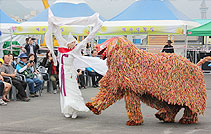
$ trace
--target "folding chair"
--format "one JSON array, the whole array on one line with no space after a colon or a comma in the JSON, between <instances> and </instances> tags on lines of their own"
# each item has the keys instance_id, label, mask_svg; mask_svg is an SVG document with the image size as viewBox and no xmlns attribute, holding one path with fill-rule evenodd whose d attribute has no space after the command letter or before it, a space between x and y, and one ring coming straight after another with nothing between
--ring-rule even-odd
<instances>
[{"instance_id":1,"label":"folding chair","mask_svg":"<svg viewBox=\"0 0 211 134\"><path fill-rule=\"evenodd\" d=\"M52 90L53 85L52 87L52 80L51 82L50 77L48 73L47 74L47 69L43 66L39 66L37 70L38 70L38 72L44 76L44 74L47 78L48 79L43 79L44 83L43 81L43 86L45 81L47 81L47 92L51 92Z\"/></svg>"},{"instance_id":2,"label":"folding chair","mask_svg":"<svg viewBox=\"0 0 211 134\"><path fill-rule=\"evenodd\" d=\"M18 75L21 79L22 80L26 82L26 78L25 75L21 74L18 74ZM27 82L26 93L27 97L29 97L30 93L29 87Z\"/></svg>"},{"instance_id":3,"label":"folding chair","mask_svg":"<svg viewBox=\"0 0 211 134\"><path fill-rule=\"evenodd\" d=\"M9 99L14 100L12 101L16 101L17 100L16 96L17 92L17 90L13 85L12 78L10 77L5 76L2 78L7 79L8 79L10 84L12 85L10 86L12 86L10 91L9 94Z\"/></svg>"}]
</instances>

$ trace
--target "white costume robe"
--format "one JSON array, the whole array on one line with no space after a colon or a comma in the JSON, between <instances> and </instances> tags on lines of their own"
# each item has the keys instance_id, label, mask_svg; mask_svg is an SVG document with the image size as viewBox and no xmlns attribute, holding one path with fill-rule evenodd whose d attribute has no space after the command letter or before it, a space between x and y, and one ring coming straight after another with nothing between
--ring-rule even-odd
<instances>
[{"instance_id":1,"label":"white costume robe","mask_svg":"<svg viewBox=\"0 0 211 134\"><path fill-rule=\"evenodd\" d=\"M89 17L73 18L61 18L53 16L52 12L49 9L49 24L48 29L45 36L46 43L51 52L53 56L54 62L56 62L56 58L53 51L52 34L53 32L59 44L59 47L66 47L67 43L68 43L62 36L60 31L59 26L66 25L75 25L73 24L82 25L87 25L94 24L93 30L91 32L83 41L76 45L74 49L72 51L64 53L61 53L60 58L60 76L59 74L61 89L60 99L61 105L61 112L65 114L72 114L75 110L80 111L89 111L89 110L86 106L77 82L77 69L80 68L91 67L97 72L100 74L105 75L105 74L107 70L106 61L100 59L95 57L90 57L82 56L81 53L81 49L86 46L86 44L92 40L97 32L100 28L102 26L102 22L99 18L99 14L93 14L95 15Z\"/></svg>"}]
</instances>

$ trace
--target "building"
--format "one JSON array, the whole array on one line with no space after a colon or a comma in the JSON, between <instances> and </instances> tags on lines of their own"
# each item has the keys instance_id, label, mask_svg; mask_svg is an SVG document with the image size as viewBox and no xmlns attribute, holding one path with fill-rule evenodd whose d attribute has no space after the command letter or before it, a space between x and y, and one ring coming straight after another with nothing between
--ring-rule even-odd
<instances>
[{"instance_id":1,"label":"building","mask_svg":"<svg viewBox=\"0 0 211 134\"><path fill-rule=\"evenodd\" d=\"M206 4L205 0L202 0L201 7L200 6L201 14L201 19L207 19L207 16L206 16L208 8L206 5Z\"/></svg>"}]
</instances>

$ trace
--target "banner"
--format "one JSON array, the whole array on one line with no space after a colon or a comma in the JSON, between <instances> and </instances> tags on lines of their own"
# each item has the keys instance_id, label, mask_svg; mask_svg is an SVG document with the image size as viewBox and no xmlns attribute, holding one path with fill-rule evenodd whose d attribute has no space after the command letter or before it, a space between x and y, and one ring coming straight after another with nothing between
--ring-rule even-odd
<instances>
[{"instance_id":1,"label":"banner","mask_svg":"<svg viewBox=\"0 0 211 134\"><path fill-rule=\"evenodd\" d=\"M184 34L184 26L103 26L102 28L101 26L101 31L97 34L100 35L137 35L141 34L156 35L164 35L168 34L169 35L173 34L176 35L180 35Z\"/></svg>"},{"instance_id":2,"label":"banner","mask_svg":"<svg viewBox=\"0 0 211 134\"><path fill-rule=\"evenodd\" d=\"M176 26L102 26L100 31L96 34L99 35L139 35L143 34L154 35L183 35L184 33L184 26L180 25ZM47 30L47 26L13 26L12 29L14 35L19 35L28 34L33 35L31 34L36 34L40 35L45 34L45 33ZM72 32L73 35L81 35L85 36L89 34L90 27L84 26L61 26L60 30L61 28L62 35L68 35L69 32Z\"/></svg>"},{"instance_id":3,"label":"banner","mask_svg":"<svg viewBox=\"0 0 211 134\"><path fill-rule=\"evenodd\" d=\"M45 34L47 30L47 26L13 26L12 29L14 35L20 35L27 34L34 35L32 34L40 35ZM82 26L78 27L80 26L62 26L60 29L62 33L62 35L68 35L70 31L73 35L88 35L89 33L89 27Z\"/></svg>"}]
</instances>

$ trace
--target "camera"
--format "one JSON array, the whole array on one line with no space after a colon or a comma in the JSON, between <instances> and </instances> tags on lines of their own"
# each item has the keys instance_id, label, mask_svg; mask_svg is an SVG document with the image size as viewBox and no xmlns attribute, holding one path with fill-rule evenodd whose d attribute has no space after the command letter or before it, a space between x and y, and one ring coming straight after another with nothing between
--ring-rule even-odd
<instances>
[{"instance_id":1,"label":"camera","mask_svg":"<svg viewBox=\"0 0 211 134\"><path fill-rule=\"evenodd\" d=\"M32 60L30 60L29 63L34 63L34 61Z\"/></svg>"},{"instance_id":2,"label":"camera","mask_svg":"<svg viewBox=\"0 0 211 134\"><path fill-rule=\"evenodd\" d=\"M32 38L32 40L36 40L36 38Z\"/></svg>"}]
</instances>

